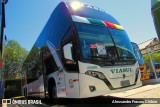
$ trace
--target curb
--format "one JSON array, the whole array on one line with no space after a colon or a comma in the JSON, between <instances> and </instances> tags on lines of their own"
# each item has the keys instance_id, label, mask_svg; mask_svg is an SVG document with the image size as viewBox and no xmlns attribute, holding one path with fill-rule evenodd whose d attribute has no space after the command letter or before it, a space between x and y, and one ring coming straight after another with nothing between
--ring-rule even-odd
<instances>
[{"instance_id":1,"label":"curb","mask_svg":"<svg viewBox=\"0 0 160 107\"><path fill-rule=\"evenodd\" d=\"M149 85L141 86L141 87L129 90L117 93L113 93L109 95L115 97L119 97L122 98L120 97L127 98L128 98L132 96L133 95L134 95L144 92L159 88L160 88L160 84L151 84L153 85Z\"/></svg>"},{"instance_id":2,"label":"curb","mask_svg":"<svg viewBox=\"0 0 160 107\"><path fill-rule=\"evenodd\" d=\"M160 83L160 79L152 79L148 80L142 81L142 84L145 85L150 85Z\"/></svg>"}]
</instances>

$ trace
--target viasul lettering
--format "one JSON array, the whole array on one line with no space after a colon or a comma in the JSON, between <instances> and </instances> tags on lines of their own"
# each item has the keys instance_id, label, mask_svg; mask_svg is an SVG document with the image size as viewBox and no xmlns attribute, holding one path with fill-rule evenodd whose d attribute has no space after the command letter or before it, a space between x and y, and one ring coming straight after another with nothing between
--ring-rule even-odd
<instances>
[{"instance_id":1,"label":"viasul lettering","mask_svg":"<svg viewBox=\"0 0 160 107\"><path fill-rule=\"evenodd\" d=\"M132 72L133 71L132 68L123 68L121 69L111 69L112 74L119 73Z\"/></svg>"}]
</instances>

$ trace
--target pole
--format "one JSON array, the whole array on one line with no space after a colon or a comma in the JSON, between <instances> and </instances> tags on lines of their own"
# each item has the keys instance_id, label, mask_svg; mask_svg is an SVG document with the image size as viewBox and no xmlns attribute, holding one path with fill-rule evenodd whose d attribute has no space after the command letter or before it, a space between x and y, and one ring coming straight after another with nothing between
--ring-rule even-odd
<instances>
[{"instance_id":1,"label":"pole","mask_svg":"<svg viewBox=\"0 0 160 107\"><path fill-rule=\"evenodd\" d=\"M151 64L153 71L155 75L155 79L157 79L157 75L155 69L155 67L152 60L149 50L148 46L147 48L147 53L148 53Z\"/></svg>"}]
</instances>

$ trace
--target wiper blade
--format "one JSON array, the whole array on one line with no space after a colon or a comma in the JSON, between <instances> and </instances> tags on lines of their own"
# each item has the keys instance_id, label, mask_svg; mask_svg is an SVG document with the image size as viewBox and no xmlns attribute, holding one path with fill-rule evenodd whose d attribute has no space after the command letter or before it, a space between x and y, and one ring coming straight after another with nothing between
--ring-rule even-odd
<instances>
[{"instance_id":1,"label":"wiper blade","mask_svg":"<svg viewBox=\"0 0 160 107\"><path fill-rule=\"evenodd\" d=\"M133 61L135 64L136 60L137 59L128 59L128 57L124 57L120 56L119 58L118 56L119 61ZM117 59L117 58L116 57L116 59Z\"/></svg>"},{"instance_id":2,"label":"wiper blade","mask_svg":"<svg viewBox=\"0 0 160 107\"><path fill-rule=\"evenodd\" d=\"M94 56L92 55L89 57L94 58L100 58L104 60L104 61L111 62L113 65L115 63L113 59L112 61L112 58L105 56Z\"/></svg>"},{"instance_id":3,"label":"wiper blade","mask_svg":"<svg viewBox=\"0 0 160 107\"><path fill-rule=\"evenodd\" d=\"M135 64L136 60L137 59L127 59L127 57L124 57L120 56L118 57L110 57L111 60L109 61L112 61L113 65L117 60L119 62L120 61L124 62L133 61Z\"/></svg>"},{"instance_id":4,"label":"wiper blade","mask_svg":"<svg viewBox=\"0 0 160 107\"><path fill-rule=\"evenodd\" d=\"M89 57L94 58L103 58L103 59L107 57L99 56L94 56L92 55Z\"/></svg>"},{"instance_id":5,"label":"wiper blade","mask_svg":"<svg viewBox=\"0 0 160 107\"><path fill-rule=\"evenodd\" d=\"M134 59L120 59L120 61L132 61L136 62L138 60Z\"/></svg>"},{"instance_id":6,"label":"wiper blade","mask_svg":"<svg viewBox=\"0 0 160 107\"><path fill-rule=\"evenodd\" d=\"M108 55L100 56L95 56L91 55L90 57L93 58L99 58L104 59L110 61L112 60L112 58L107 56Z\"/></svg>"}]
</instances>

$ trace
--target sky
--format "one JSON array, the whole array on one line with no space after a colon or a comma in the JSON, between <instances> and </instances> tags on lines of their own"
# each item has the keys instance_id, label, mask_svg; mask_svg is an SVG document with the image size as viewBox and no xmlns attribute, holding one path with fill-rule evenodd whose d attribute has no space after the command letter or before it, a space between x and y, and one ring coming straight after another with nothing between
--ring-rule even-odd
<instances>
[{"instance_id":1,"label":"sky","mask_svg":"<svg viewBox=\"0 0 160 107\"><path fill-rule=\"evenodd\" d=\"M6 25L5 34L7 35L7 39L9 40L13 40L17 41L20 45L28 51L31 49L42 30L46 23L49 17L54 9L61 0L8 0L8 2L5 7L6 11ZM157 37L151 13L151 0L76 0L78 1L86 3L100 8L108 13L117 19L123 27L127 33L129 37L132 42L136 42L138 44L150 39ZM71 0L63 0L66 1L73 1Z\"/></svg>"}]
</instances>

